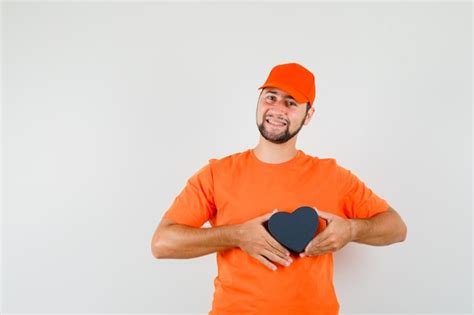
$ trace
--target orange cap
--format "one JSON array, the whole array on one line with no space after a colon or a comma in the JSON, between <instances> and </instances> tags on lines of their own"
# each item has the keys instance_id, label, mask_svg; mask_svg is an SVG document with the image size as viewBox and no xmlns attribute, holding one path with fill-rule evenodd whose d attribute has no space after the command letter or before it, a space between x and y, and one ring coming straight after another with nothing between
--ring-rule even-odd
<instances>
[{"instance_id":1,"label":"orange cap","mask_svg":"<svg viewBox=\"0 0 474 315\"><path fill-rule=\"evenodd\" d=\"M312 107L315 97L316 88L315 85L315 77L310 71L301 65L296 63L287 63L285 64L280 64L273 67L264 84L257 89L261 89L267 87L274 87L283 90L294 98L299 103L304 103L308 102Z\"/></svg>"}]
</instances>

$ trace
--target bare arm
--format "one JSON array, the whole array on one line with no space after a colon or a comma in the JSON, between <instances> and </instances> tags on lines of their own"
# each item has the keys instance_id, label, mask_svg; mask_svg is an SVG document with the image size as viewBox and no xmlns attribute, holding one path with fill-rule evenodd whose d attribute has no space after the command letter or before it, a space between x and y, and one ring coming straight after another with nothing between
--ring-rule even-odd
<instances>
[{"instance_id":1,"label":"bare arm","mask_svg":"<svg viewBox=\"0 0 474 315\"><path fill-rule=\"evenodd\" d=\"M400 216L391 206L387 212L380 213L368 219L351 219L351 241L354 242L377 246L388 245L397 242L403 242L406 238L407 228Z\"/></svg>"},{"instance_id":2,"label":"bare arm","mask_svg":"<svg viewBox=\"0 0 474 315\"><path fill-rule=\"evenodd\" d=\"M238 225L228 225L211 228L197 228L175 223L171 220L163 218L154 235L152 241L152 253L157 258L193 258L209 254L217 251L221 251L238 246L237 233Z\"/></svg>"},{"instance_id":3,"label":"bare arm","mask_svg":"<svg viewBox=\"0 0 474 315\"><path fill-rule=\"evenodd\" d=\"M323 211L318 211L319 216L328 221L327 227L312 240L307 246L304 253L300 257L321 255L339 250L345 246L348 242L354 242L377 246L381 246L404 241L407 233L407 227L399 215L391 206L388 211L377 214L370 218L364 219L348 219Z\"/></svg>"},{"instance_id":4,"label":"bare arm","mask_svg":"<svg viewBox=\"0 0 474 315\"><path fill-rule=\"evenodd\" d=\"M215 252L238 247L262 263L269 268L275 270L276 266L271 261L287 266L292 262L289 252L282 246L267 232L262 223L270 218L272 213L269 213L240 224L226 225L209 228L198 228L174 223L173 221L164 218L160 223L153 236L151 246L154 257L159 258L191 258L201 256Z\"/></svg>"}]
</instances>

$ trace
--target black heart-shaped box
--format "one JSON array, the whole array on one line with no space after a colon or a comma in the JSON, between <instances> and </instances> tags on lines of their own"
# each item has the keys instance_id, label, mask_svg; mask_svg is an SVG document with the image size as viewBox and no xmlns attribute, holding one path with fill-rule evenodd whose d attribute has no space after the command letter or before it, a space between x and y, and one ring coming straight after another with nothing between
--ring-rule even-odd
<instances>
[{"instance_id":1,"label":"black heart-shaped box","mask_svg":"<svg viewBox=\"0 0 474 315\"><path fill-rule=\"evenodd\" d=\"M319 216L314 208L307 206L301 206L291 213L285 212L277 212L272 215L269 220L264 222L264 226L274 239L294 254L298 254L303 252L308 244L315 236L319 225Z\"/></svg>"}]
</instances>

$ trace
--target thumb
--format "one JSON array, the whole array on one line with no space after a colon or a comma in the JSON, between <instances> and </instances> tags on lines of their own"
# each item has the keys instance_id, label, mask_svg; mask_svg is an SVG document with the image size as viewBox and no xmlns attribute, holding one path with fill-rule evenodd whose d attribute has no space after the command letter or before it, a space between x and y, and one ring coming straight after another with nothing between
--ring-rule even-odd
<instances>
[{"instance_id":1,"label":"thumb","mask_svg":"<svg viewBox=\"0 0 474 315\"><path fill-rule=\"evenodd\" d=\"M320 210L316 213L318 213L318 216L322 218L327 220L328 222L328 223L332 221L336 218L338 218L338 216L328 212L325 212Z\"/></svg>"}]
</instances>

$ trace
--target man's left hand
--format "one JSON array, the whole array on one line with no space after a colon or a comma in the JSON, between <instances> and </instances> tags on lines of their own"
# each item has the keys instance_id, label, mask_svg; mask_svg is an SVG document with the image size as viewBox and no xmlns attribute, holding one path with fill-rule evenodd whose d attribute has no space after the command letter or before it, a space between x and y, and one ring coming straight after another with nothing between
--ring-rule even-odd
<instances>
[{"instance_id":1,"label":"man's left hand","mask_svg":"<svg viewBox=\"0 0 474 315\"><path fill-rule=\"evenodd\" d=\"M334 214L318 210L317 212L320 218L326 219L327 225L325 229L312 239L305 249L305 252L300 254L300 257L323 255L327 253L336 251L342 248L351 241L352 234L351 233L351 224L350 220L341 217Z\"/></svg>"}]
</instances>

